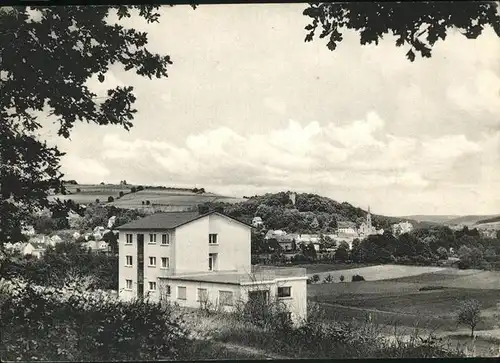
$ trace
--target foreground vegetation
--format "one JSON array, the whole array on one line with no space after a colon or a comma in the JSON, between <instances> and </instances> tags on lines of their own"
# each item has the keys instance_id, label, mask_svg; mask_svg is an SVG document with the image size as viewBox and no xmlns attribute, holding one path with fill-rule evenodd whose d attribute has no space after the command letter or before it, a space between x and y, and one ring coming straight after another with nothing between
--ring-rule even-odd
<instances>
[{"instance_id":1,"label":"foreground vegetation","mask_svg":"<svg viewBox=\"0 0 500 363\"><path fill-rule=\"evenodd\" d=\"M48 247L42 257L38 259L30 256L23 256L19 254L10 255L2 260L0 267L0 278L14 279L15 278L21 278L32 283L47 286L62 287L70 280L75 280L84 279L89 282L89 287L93 289L118 290L118 256L95 254L81 247L78 243L66 242L62 242L53 247Z\"/></svg>"},{"instance_id":2,"label":"foreground vegetation","mask_svg":"<svg viewBox=\"0 0 500 363\"><path fill-rule=\"evenodd\" d=\"M320 310L311 311L309 321L297 327L280 314L281 310L271 306L257 309L246 304L232 313L201 310L190 316L176 307L168 304L143 301L121 302L101 291L89 291L77 284L63 289L49 288L12 280L2 282L0 305L2 312L2 338L0 353L3 360L76 360L85 361L183 359L244 358L244 353L230 352L224 347L224 343L235 343L240 346L257 348L271 355L276 354L288 357L333 357L340 358L383 357L448 357L461 356L462 352L447 347L436 338L401 340L391 342L383 338L376 326L368 323L345 323L323 324Z\"/></svg>"}]
</instances>

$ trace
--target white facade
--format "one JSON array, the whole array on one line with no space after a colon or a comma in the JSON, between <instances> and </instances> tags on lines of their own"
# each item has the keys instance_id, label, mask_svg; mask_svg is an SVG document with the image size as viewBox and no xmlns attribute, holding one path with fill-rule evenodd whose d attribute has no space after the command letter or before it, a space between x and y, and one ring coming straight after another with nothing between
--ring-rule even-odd
<instances>
[{"instance_id":1,"label":"white facade","mask_svg":"<svg viewBox=\"0 0 500 363\"><path fill-rule=\"evenodd\" d=\"M251 227L243 223L219 213L213 212L174 227L162 229L158 224L154 229L140 228L135 230L119 227L119 296L127 300L141 296L139 284L143 286L143 296L148 296L152 299L168 298L186 307L199 307L198 289L205 289L212 306L218 305L220 293L224 296L232 295L234 302L243 301L248 298L247 291L249 284L263 284L262 277L256 281L248 278L252 275L251 256ZM268 281L270 297L274 295L280 283L289 283L293 291L291 297L283 298L291 308L293 319L305 318L305 309L307 297L306 288L307 278L305 272L298 277L276 275ZM138 240L144 237L143 276L138 264ZM226 305L224 309L231 310L231 305Z\"/></svg>"},{"instance_id":2,"label":"white facade","mask_svg":"<svg viewBox=\"0 0 500 363\"><path fill-rule=\"evenodd\" d=\"M398 236L402 234L411 232L414 228L412 224L410 222L406 221L405 222L401 222L397 224L392 225L392 233L394 236Z\"/></svg>"},{"instance_id":3,"label":"white facade","mask_svg":"<svg viewBox=\"0 0 500 363\"><path fill-rule=\"evenodd\" d=\"M262 226L263 224L262 218L257 216L252 219L252 226L257 227Z\"/></svg>"}]
</instances>

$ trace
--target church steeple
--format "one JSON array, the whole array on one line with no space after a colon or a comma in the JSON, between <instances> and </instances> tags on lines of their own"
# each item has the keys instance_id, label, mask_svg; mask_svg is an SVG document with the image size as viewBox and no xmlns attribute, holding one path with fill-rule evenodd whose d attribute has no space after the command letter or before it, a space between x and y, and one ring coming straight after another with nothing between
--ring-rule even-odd
<instances>
[{"instance_id":1,"label":"church steeple","mask_svg":"<svg viewBox=\"0 0 500 363\"><path fill-rule=\"evenodd\" d=\"M368 206L367 221L367 225L370 227L372 227L371 214L370 210L370 206Z\"/></svg>"}]
</instances>

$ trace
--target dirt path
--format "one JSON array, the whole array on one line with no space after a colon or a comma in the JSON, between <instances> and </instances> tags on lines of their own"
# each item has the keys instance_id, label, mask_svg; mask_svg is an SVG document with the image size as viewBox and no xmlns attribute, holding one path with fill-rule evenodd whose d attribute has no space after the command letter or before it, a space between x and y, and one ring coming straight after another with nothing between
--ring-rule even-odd
<instances>
[{"instance_id":1,"label":"dirt path","mask_svg":"<svg viewBox=\"0 0 500 363\"><path fill-rule=\"evenodd\" d=\"M277 359L292 359L289 357L282 356L267 352L263 350L256 348L237 344L233 343L227 343L217 342L222 346L231 351L235 352L242 353L253 356L253 358L260 359L270 359L268 360Z\"/></svg>"}]
</instances>

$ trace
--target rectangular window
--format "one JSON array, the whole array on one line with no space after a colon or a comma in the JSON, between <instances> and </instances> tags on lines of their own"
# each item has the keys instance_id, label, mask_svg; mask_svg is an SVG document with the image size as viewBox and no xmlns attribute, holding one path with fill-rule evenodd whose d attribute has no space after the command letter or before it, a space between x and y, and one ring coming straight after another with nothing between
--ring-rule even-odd
<instances>
[{"instance_id":1,"label":"rectangular window","mask_svg":"<svg viewBox=\"0 0 500 363\"><path fill-rule=\"evenodd\" d=\"M162 257L161 260L161 268L168 269L169 267L169 258L167 257Z\"/></svg>"},{"instance_id":2,"label":"rectangular window","mask_svg":"<svg viewBox=\"0 0 500 363\"><path fill-rule=\"evenodd\" d=\"M149 282L149 290L152 291L156 291L156 282Z\"/></svg>"},{"instance_id":3,"label":"rectangular window","mask_svg":"<svg viewBox=\"0 0 500 363\"><path fill-rule=\"evenodd\" d=\"M215 267L216 262L216 258L217 254L209 254L208 267L209 271L214 271L216 266Z\"/></svg>"},{"instance_id":4,"label":"rectangular window","mask_svg":"<svg viewBox=\"0 0 500 363\"><path fill-rule=\"evenodd\" d=\"M126 234L126 244L132 244L133 242L133 235L131 234Z\"/></svg>"},{"instance_id":5,"label":"rectangular window","mask_svg":"<svg viewBox=\"0 0 500 363\"><path fill-rule=\"evenodd\" d=\"M169 240L169 235L167 234L162 234L162 239L161 244L164 245L168 245L170 241Z\"/></svg>"},{"instance_id":6,"label":"rectangular window","mask_svg":"<svg viewBox=\"0 0 500 363\"><path fill-rule=\"evenodd\" d=\"M219 243L217 241L217 234L209 234L209 244L215 244Z\"/></svg>"},{"instance_id":7,"label":"rectangular window","mask_svg":"<svg viewBox=\"0 0 500 363\"><path fill-rule=\"evenodd\" d=\"M208 293L207 289L203 288L198 288L197 293L198 291L197 300L197 301L202 302L206 302L208 299Z\"/></svg>"},{"instance_id":8,"label":"rectangular window","mask_svg":"<svg viewBox=\"0 0 500 363\"><path fill-rule=\"evenodd\" d=\"M281 298L287 297L291 297L291 287L278 287L278 297Z\"/></svg>"},{"instance_id":9,"label":"rectangular window","mask_svg":"<svg viewBox=\"0 0 500 363\"><path fill-rule=\"evenodd\" d=\"M156 257L149 257L149 266L154 267L156 266Z\"/></svg>"},{"instance_id":10,"label":"rectangular window","mask_svg":"<svg viewBox=\"0 0 500 363\"><path fill-rule=\"evenodd\" d=\"M131 255L127 255L126 258L126 266L132 266L133 262L133 257Z\"/></svg>"},{"instance_id":11,"label":"rectangular window","mask_svg":"<svg viewBox=\"0 0 500 363\"><path fill-rule=\"evenodd\" d=\"M149 244L155 244L156 242L156 234L149 234L150 240L149 239Z\"/></svg>"},{"instance_id":12,"label":"rectangular window","mask_svg":"<svg viewBox=\"0 0 500 363\"><path fill-rule=\"evenodd\" d=\"M183 287L179 286L178 289L178 299L181 300L186 300L186 287Z\"/></svg>"},{"instance_id":13,"label":"rectangular window","mask_svg":"<svg viewBox=\"0 0 500 363\"><path fill-rule=\"evenodd\" d=\"M126 283L126 287L124 287L128 290L132 290L132 280L128 280L127 278Z\"/></svg>"},{"instance_id":14,"label":"rectangular window","mask_svg":"<svg viewBox=\"0 0 500 363\"><path fill-rule=\"evenodd\" d=\"M233 292L229 291L219 291L219 300L221 305L224 306L232 306L233 304Z\"/></svg>"},{"instance_id":15,"label":"rectangular window","mask_svg":"<svg viewBox=\"0 0 500 363\"><path fill-rule=\"evenodd\" d=\"M169 296L171 295L171 287L170 285L166 285L166 295Z\"/></svg>"}]
</instances>

